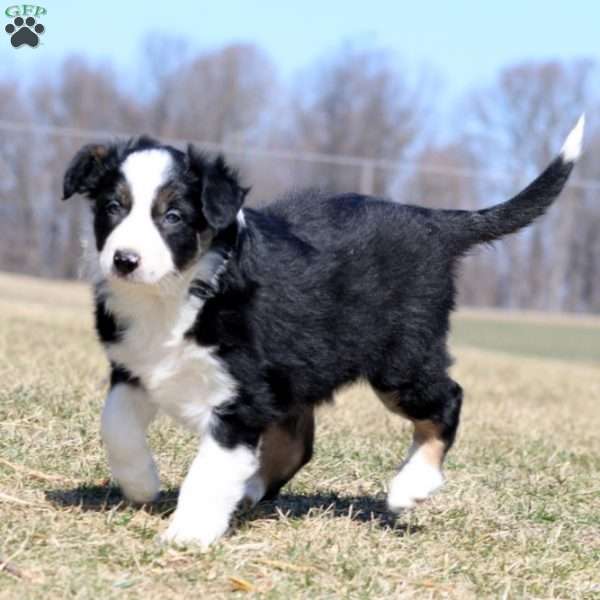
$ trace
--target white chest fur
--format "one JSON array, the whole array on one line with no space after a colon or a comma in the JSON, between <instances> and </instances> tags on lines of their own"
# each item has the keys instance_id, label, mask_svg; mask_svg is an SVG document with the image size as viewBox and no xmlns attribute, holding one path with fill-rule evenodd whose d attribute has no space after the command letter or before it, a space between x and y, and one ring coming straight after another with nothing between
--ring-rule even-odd
<instances>
[{"instance_id":1,"label":"white chest fur","mask_svg":"<svg viewBox=\"0 0 600 600\"><path fill-rule=\"evenodd\" d=\"M162 295L141 295L134 289L130 290L112 290L106 294L106 308L125 329L119 342L107 345L107 353L110 360L123 366L140 379L150 401L156 404L160 409L196 431L203 430L210 415L210 409L232 398L235 390L235 384L222 361L216 356L212 348L200 346L192 339L186 339L185 334L193 324L203 304L202 300L184 294Z\"/></svg>"}]
</instances>

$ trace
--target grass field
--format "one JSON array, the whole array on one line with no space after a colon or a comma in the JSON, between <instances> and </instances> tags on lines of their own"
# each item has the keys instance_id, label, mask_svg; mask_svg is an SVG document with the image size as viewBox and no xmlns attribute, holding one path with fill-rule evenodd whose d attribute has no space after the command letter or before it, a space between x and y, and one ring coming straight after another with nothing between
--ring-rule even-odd
<instances>
[{"instance_id":1,"label":"grass field","mask_svg":"<svg viewBox=\"0 0 600 600\"><path fill-rule=\"evenodd\" d=\"M267 503L240 517L234 532L206 553L161 547L154 543L176 501L176 490L195 449L192 437L163 420L151 430L165 490L156 506L141 510L126 505L107 479L107 465L98 439L99 412L105 391L106 365L91 328L88 293L82 285L44 282L0 274L0 598L228 598L232 596L270 598L600 598L600 328L599 321L469 312L455 319L453 345L457 361L453 374L467 392L461 431L447 464L448 485L431 502L395 519L385 511L385 487L410 440L408 425L384 410L365 387L354 387L339 395L335 408L324 408L319 415L316 457L274 503Z\"/></svg>"}]
</instances>

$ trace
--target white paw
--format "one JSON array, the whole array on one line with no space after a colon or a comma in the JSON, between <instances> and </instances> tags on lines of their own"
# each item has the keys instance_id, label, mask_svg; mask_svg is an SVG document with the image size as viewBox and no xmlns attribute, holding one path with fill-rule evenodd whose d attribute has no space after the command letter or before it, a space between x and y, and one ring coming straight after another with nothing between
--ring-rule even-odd
<instances>
[{"instance_id":1,"label":"white paw","mask_svg":"<svg viewBox=\"0 0 600 600\"><path fill-rule=\"evenodd\" d=\"M257 473L246 482L244 493L244 500L252 507L256 505L263 497L266 490L262 479Z\"/></svg>"},{"instance_id":2,"label":"white paw","mask_svg":"<svg viewBox=\"0 0 600 600\"><path fill-rule=\"evenodd\" d=\"M422 502L443 485L444 481L443 475L439 469L419 459L419 456L414 456L391 481L387 502L389 507L392 511L397 512L403 509L414 507L418 502Z\"/></svg>"},{"instance_id":3,"label":"white paw","mask_svg":"<svg viewBox=\"0 0 600 600\"><path fill-rule=\"evenodd\" d=\"M124 496L132 502L141 504L150 503L157 499L160 489L160 480L157 470L154 465L147 466L147 468L135 471L129 469L122 471L118 469L113 469L113 476L117 482Z\"/></svg>"},{"instance_id":4,"label":"white paw","mask_svg":"<svg viewBox=\"0 0 600 600\"><path fill-rule=\"evenodd\" d=\"M177 509L166 531L160 535L160 542L178 545L194 545L206 549L213 543L225 534L229 525L229 519L221 515L201 515L197 514L191 515L183 514Z\"/></svg>"}]
</instances>

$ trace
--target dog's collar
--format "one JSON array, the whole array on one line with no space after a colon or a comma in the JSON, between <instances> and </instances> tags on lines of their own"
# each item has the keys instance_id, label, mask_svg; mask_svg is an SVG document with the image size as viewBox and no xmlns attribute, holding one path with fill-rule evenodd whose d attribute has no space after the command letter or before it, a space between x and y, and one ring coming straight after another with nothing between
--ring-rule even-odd
<instances>
[{"instance_id":1,"label":"dog's collar","mask_svg":"<svg viewBox=\"0 0 600 600\"><path fill-rule=\"evenodd\" d=\"M201 300L205 301L218 295L222 288L220 284L219 277L216 276L209 282L199 279L193 280L189 288L189 294Z\"/></svg>"},{"instance_id":2,"label":"dog's collar","mask_svg":"<svg viewBox=\"0 0 600 600\"><path fill-rule=\"evenodd\" d=\"M232 255L239 245L240 237L240 230L236 222L234 224L218 234L214 239L211 249L212 252L216 252L221 255L222 261L217 268L209 281L198 278L193 280L190 285L189 294L204 301L214 297L222 291L223 287L222 279Z\"/></svg>"}]
</instances>

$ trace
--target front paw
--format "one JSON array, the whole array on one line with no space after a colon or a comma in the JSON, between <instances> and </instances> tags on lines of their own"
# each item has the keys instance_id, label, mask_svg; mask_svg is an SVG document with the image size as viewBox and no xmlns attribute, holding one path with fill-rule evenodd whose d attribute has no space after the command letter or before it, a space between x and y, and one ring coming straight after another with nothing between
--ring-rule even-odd
<instances>
[{"instance_id":1,"label":"front paw","mask_svg":"<svg viewBox=\"0 0 600 600\"><path fill-rule=\"evenodd\" d=\"M183 513L177 509L170 524L166 531L162 533L159 537L160 542L177 545L191 545L198 546L204 550L224 535L228 528L229 520L222 515L206 514L202 514L198 511L192 515Z\"/></svg>"},{"instance_id":2,"label":"front paw","mask_svg":"<svg viewBox=\"0 0 600 600\"><path fill-rule=\"evenodd\" d=\"M146 504L155 501L158 497L160 490L160 480L156 468L152 466L145 469L137 471L133 473L130 470L125 472L113 469L113 476L117 482L124 496L129 500L137 504Z\"/></svg>"}]
</instances>

